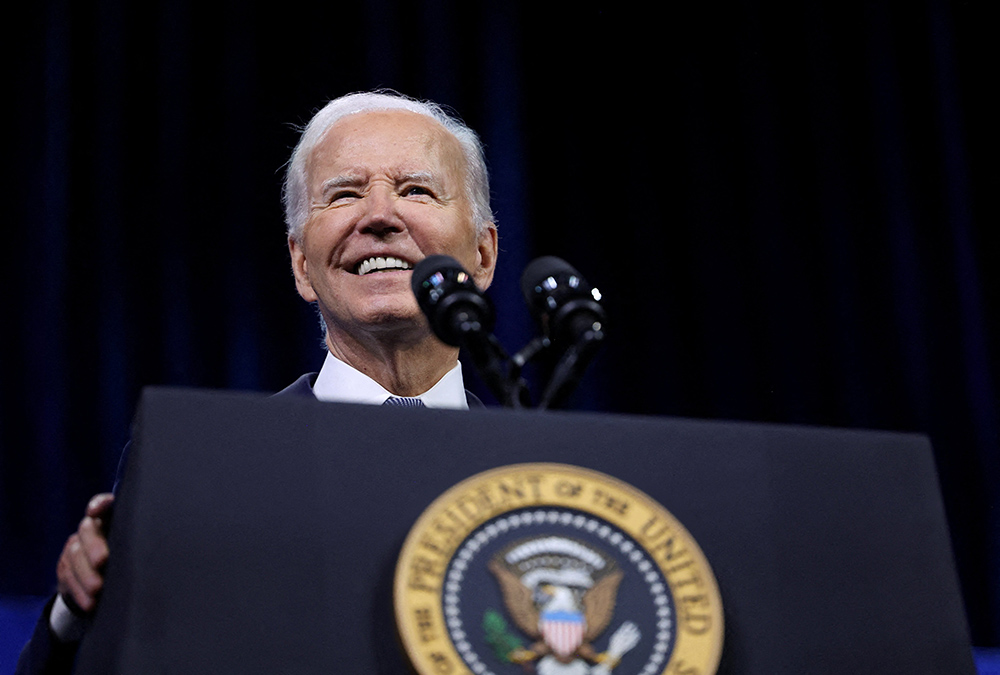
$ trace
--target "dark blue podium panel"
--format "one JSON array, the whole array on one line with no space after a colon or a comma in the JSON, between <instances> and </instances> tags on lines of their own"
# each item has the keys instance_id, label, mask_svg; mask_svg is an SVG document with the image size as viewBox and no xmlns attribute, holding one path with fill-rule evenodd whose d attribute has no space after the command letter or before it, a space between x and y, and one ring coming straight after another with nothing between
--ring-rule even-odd
<instances>
[{"instance_id":1,"label":"dark blue podium panel","mask_svg":"<svg viewBox=\"0 0 1000 675\"><path fill-rule=\"evenodd\" d=\"M78 673L399 673L408 671L397 642L392 605L393 568L407 533L425 507L454 484L486 469L522 462L561 462L600 471L631 484L665 506L695 538L716 574L725 613L725 641L719 673L771 675L782 673L975 673L930 446L925 437L906 434L604 415L489 410L462 412L324 404L307 399L151 389L143 396L133 449L114 518L106 589L92 628L80 649Z\"/></svg>"}]
</instances>

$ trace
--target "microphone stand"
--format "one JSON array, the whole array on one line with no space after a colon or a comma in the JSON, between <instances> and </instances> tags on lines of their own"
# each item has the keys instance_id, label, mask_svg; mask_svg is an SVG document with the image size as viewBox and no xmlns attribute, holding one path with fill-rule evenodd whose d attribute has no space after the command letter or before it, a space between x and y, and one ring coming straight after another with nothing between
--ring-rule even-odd
<instances>
[{"instance_id":1,"label":"microphone stand","mask_svg":"<svg viewBox=\"0 0 1000 675\"><path fill-rule=\"evenodd\" d=\"M471 356L473 363L483 380L503 407L519 409L528 407L530 403L524 381L519 378L515 380L504 376L503 361L508 360L508 355L496 337L490 332L484 330L479 321L473 319L464 318L465 312L456 312L454 321L455 327L461 338L462 345Z\"/></svg>"},{"instance_id":2,"label":"microphone stand","mask_svg":"<svg viewBox=\"0 0 1000 675\"><path fill-rule=\"evenodd\" d=\"M544 390L537 409L542 410L561 405L577 386L591 360L603 342L604 336L602 331L597 330L588 332L566 350L554 369L548 384Z\"/></svg>"}]
</instances>

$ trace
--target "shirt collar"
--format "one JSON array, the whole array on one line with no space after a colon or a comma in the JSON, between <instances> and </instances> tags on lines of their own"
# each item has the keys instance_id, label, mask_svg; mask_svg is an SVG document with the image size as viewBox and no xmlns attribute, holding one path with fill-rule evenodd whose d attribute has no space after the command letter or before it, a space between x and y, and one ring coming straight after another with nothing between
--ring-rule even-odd
<instances>
[{"instance_id":1,"label":"shirt collar","mask_svg":"<svg viewBox=\"0 0 1000 675\"><path fill-rule=\"evenodd\" d=\"M364 374L327 352L323 366L313 386L314 395L321 401L381 405L392 393ZM450 370L430 389L418 396L428 408L468 409L461 364L456 362L455 367Z\"/></svg>"}]
</instances>

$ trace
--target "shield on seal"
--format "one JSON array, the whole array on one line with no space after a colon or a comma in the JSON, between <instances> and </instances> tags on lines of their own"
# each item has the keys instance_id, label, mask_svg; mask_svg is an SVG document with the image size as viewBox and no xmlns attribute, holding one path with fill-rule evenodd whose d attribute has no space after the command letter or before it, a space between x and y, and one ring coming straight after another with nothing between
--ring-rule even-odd
<instances>
[{"instance_id":1,"label":"shield on seal","mask_svg":"<svg viewBox=\"0 0 1000 675\"><path fill-rule=\"evenodd\" d=\"M543 611L540 616L539 624L544 641L553 651L557 656L564 657L572 655L582 644L585 628L584 617L582 613L573 611Z\"/></svg>"}]
</instances>

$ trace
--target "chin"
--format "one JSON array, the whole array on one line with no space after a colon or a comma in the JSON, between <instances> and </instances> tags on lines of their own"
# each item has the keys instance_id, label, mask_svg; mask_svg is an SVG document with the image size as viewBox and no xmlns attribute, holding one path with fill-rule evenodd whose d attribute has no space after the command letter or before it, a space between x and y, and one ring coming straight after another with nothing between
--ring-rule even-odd
<instances>
[{"instance_id":1,"label":"chin","mask_svg":"<svg viewBox=\"0 0 1000 675\"><path fill-rule=\"evenodd\" d=\"M420 329L426 331L427 327L426 319L416 304L416 300L411 298L404 302L379 302L365 308L360 317L361 322L371 330L378 331L390 331Z\"/></svg>"}]
</instances>

